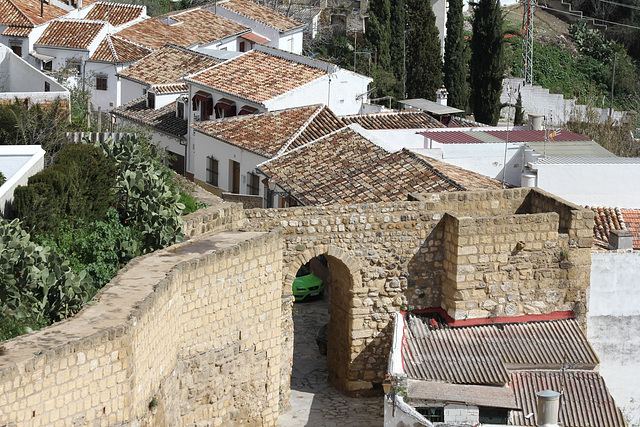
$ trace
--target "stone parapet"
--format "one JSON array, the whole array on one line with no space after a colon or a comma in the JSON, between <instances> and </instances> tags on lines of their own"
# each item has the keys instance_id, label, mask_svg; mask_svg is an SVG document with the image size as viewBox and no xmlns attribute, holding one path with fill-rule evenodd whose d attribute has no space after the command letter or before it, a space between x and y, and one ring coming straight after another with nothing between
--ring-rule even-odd
<instances>
[{"instance_id":1,"label":"stone parapet","mask_svg":"<svg viewBox=\"0 0 640 427\"><path fill-rule=\"evenodd\" d=\"M179 244L134 260L100 291L93 304L86 306L77 316L31 334L6 341L0 363L0 425L28 426L107 425L193 425L205 422L209 425L277 425L281 356L281 233L225 232Z\"/></svg>"},{"instance_id":2,"label":"stone parapet","mask_svg":"<svg viewBox=\"0 0 640 427\"><path fill-rule=\"evenodd\" d=\"M244 213L242 204L238 203L220 203L194 212L183 217L183 228L186 239L193 238L208 233L215 233L223 231L235 230L239 229L244 220Z\"/></svg>"}]
</instances>

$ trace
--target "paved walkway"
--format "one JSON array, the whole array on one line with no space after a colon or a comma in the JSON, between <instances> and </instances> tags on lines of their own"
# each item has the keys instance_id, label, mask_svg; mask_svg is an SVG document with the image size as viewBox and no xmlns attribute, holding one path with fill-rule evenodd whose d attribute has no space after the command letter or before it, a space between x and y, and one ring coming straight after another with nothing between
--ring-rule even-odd
<instances>
[{"instance_id":1,"label":"paved walkway","mask_svg":"<svg viewBox=\"0 0 640 427\"><path fill-rule=\"evenodd\" d=\"M329 320L328 308L328 294L323 299L294 304L294 353L291 389L290 409L279 415L279 426L284 427L337 427L356 426L379 427L383 426L383 415L382 396L369 398L356 398L346 397L329 384L326 357L319 353L315 340L316 331Z\"/></svg>"}]
</instances>

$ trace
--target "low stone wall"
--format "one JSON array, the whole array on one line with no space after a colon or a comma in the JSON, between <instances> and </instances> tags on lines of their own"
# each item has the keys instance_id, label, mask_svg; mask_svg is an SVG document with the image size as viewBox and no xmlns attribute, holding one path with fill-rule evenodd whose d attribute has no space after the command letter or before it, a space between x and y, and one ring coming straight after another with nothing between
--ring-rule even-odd
<instances>
[{"instance_id":1,"label":"low stone wall","mask_svg":"<svg viewBox=\"0 0 640 427\"><path fill-rule=\"evenodd\" d=\"M184 222L183 227L185 239L191 238L205 234L238 229L243 224L244 218L244 214L242 204L238 203L220 203L194 212L183 217Z\"/></svg>"},{"instance_id":2,"label":"low stone wall","mask_svg":"<svg viewBox=\"0 0 640 427\"><path fill-rule=\"evenodd\" d=\"M0 425L25 426L112 425L224 425L277 426L280 373L281 272L282 237L280 233L245 233L235 231L191 240L134 260L97 295L95 305L88 305L75 317L28 335L4 342L0 365Z\"/></svg>"}]
</instances>

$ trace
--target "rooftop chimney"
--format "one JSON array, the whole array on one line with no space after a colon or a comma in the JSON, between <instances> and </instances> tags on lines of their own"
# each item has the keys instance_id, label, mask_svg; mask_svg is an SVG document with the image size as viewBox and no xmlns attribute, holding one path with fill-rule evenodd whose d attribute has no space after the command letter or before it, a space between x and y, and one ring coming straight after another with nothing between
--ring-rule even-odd
<instances>
[{"instance_id":1,"label":"rooftop chimney","mask_svg":"<svg viewBox=\"0 0 640 427\"><path fill-rule=\"evenodd\" d=\"M543 122L544 116L541 114L535 114L532 113L528 114L529 125L529 129L532 130L543 130Z\"/></svg>"},{"instance_id":2,"label":"rooftop chimney","mask_svg":"<svg viewBox=\"0 0 640 427\"><path fill-rule=\"evenodd\" d=\"M610 230L609 239L609 244L608 248L616 250L619 249L633 249L633 235L631 231L625 230Z\"/></svg>"},{"instance_id":3,"label":"rooftop chimney","mask_svg":"<svg viewBox=\"0 0 640 427\"><path fill-rule=\"evenodd\" d=\"M447 107L447 103L448 93L447 89L443 86L443 87L437 90L436 93L437 103L442 105Z\"/></svg>"},{"instance_id":4,"label":"rooftop chimney","mask_svg":"<svg viewBox=\"0 0 640 427\"><path fill-rule=\"evenodd\" d=\"M561 393L551 390L545 390L536 393L538 400L537 411L538 415L537 420L537 427L559 427L558 423L560 399Z\"/></svg>"}]
</instances>

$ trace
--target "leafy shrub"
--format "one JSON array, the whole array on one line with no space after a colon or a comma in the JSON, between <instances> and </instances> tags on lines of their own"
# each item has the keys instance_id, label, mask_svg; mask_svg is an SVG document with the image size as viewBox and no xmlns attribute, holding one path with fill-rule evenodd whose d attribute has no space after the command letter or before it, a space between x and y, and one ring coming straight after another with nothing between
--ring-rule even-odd
<instances>
[{"instance_id":1,"label":"leafy shrub","mask_svg":"<svg viewBox=\"0 0 640 427\"><path fill-rule=\"evenodd\" d=\"M118 168L117 185L121 190L118 206L121 218L125 224L133 227L140 233L143 244L143 252L148 252L156 250L182 240L183 236L181 213L185 206L179 202L179 195L172 178L172 172L163 166L160 150L153 145L137 141L131 136L114 141L112 137L101 143L95 143L102 147L108 157L116 161Z\"/></svg>"},{"instance_id":2,"label":"leafy shrub","mask_svg":"<svg viewBox=\"0 0 640 427\"><path fill-rule=\"evenodd\" d=\"M120 220L118 212L114 209L109 209L104 220L87 223L81 220L73 224L67 223L60 226L60 231L54 236L38 236L38 241L44 245L51 246L53 250L67 258L73 271L80 271L85 270L92 279L95 287L99 289L111 280L122 266L141 253L142 245L139 234L133 229L125 226Z\"/></svg>"},{"instance_id":3,"label":"leafy shrub","mask_svg":"<svg viewBox=\"0 0 640 427\"><path fill-rule=\"evenodd\" d=\"M89 221L103 218L107 209L114 200L112 188L115 184L115 162L107 158L99 147L84 144L64 146L57 157L54 166L30 177L28 187L17 187L14 197L14 209L16 217L23 219L25 227L37 233L57 233L58 224L68 217L72 220L79 219Z\"/></svg>"},{"instance_id":4,"label":"leafy shrub","mask_svg":"<svg viewBox=\"0 0 640 427\"><path fill-rule=\"evenodd\" d=\"M0 186L1 186L6 182L6 178L2 172L0 170Z\"/></svg>"},{"instance_id":5,"label":"leafy shrub","mask_svg":"<svg viewBox=\"0 0 640 427\"><path fill-rule=\"evenodd\" d=\"M12 221L0 220L0 281L0 316L6 318L23 319L26 323L39 324L56 321L73 315L89 298L92 290L91 281L84 271L76 275L69 266L69 262L47 247L40 246L30 240L30 235L23 230L18 219Z\"/></svg>"}]
</instances>

